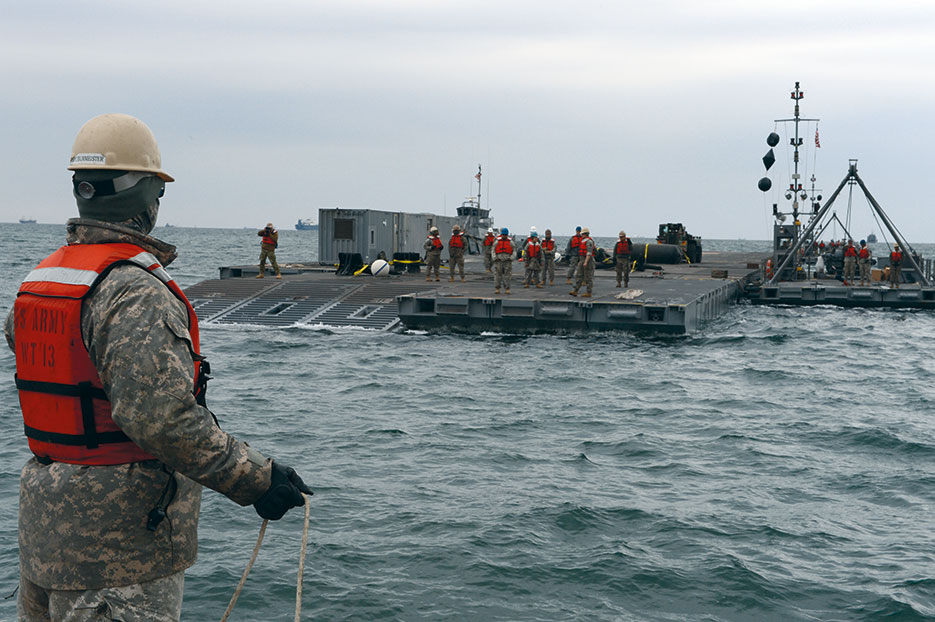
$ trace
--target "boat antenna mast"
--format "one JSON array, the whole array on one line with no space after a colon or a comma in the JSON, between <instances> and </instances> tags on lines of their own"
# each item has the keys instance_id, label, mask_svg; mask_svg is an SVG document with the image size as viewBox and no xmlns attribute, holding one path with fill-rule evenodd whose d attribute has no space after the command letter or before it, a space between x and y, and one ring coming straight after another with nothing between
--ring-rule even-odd
<instances>
[{"instance_id":1,"label":"boat antenna mast","mask_svg":"<svg viewBox=\"0 0 935 622\"><path fill-rule=\"evenodd\" d=\"M790 143L793 147L793 172L789 187L784 197L792 203L792 218L797 228L801 226L798 218L799 214L800 200L804 203L809 197L803 187L799 170L800 158L800 149L805 141L800 135L800 122L817 122L821 119L801 118L799 102L804 98L804 93L800 87L800 82L796 81L794 89L791 93L791 99L795 101L793 119L776 119L775 123L785 123L792 122L794 126L794 137L790 139ZM817 211L817 204L813 194L812 217ZM811 180L814 194L814 174ZM817 201L822 200L819 194Z\"/></svg>"}]
</instances>

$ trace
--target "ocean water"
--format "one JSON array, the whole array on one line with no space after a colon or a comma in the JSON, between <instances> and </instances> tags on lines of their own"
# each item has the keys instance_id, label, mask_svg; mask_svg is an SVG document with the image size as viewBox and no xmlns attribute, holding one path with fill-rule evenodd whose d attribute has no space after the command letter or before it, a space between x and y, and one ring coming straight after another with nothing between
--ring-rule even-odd
<instances>
[{"instance_id":1,"label":"ocean water","mask_svg":"<svg viewBox=\"0 0 935 622\"><path fill-rule=\"evenodd\" d=\"M931 312L737 306L690 337L662 337L610 334L567 336L466 335L315 328L203 327L203 346L215 371L208 398L223 427L297 470L315 490L303 592L303 620L752 620L935 620L935 442L932 340L935 318ZM206 490L201 523L199 562L187 572L183 621L219 620L251 553L261 521L254 512ZM292 621L302 519L295 510L271 528L231 620ZM9 381L0 384L5 433L0 440L0 587L5 597L17 586L16 504L19 467L28 456L12 380L14 356L3 348L0 365ZM181 258L169 269L183 287L216 275L218 266L254 262L258 252L254 230L160 229L159 236L179 246ZM7 313L22 276L64 239L61 225L0 225L5 270L0 273L0 312ZM281 262L314 260L317 233L282 231L279 257ZM765 241L705 241L705 250L761 250ZM15 619L15 599L0 600L0 620ZM918 247L929 258L935 246Z\"/></svg>"}]
</instances>

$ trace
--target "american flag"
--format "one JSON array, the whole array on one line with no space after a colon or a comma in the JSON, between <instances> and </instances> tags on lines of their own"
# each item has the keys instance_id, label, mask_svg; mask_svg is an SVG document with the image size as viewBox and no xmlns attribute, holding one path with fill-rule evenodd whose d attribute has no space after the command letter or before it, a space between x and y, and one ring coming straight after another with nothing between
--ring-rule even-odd
<instances>
[{"instance_id":1,"label":"american flag","mask_svg":"<svg viewBox=\"0 0 935 622\"><path fill-rule=\"evenodd\" d=\"M820 148L821 147L820 143L819 136L818 128L816 126L815 141L816 148Z\"/></svg>"}]
</instances>

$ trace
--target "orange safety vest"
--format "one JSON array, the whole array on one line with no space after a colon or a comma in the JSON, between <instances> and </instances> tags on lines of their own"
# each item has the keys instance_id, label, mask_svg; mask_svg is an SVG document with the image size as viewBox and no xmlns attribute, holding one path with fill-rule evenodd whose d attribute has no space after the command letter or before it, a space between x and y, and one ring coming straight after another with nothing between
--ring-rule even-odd
<instances>
[{"instance_id":1,"label":"orange safety vest","mask_svg":"<svg viewBox=\"0 0 935 622\"><path fill-rule=\"evenodd\" d=\"M616 243L615 250L615 255L629 255L631 252L631 242L629 238L625 238L625 239Z\"/></svg>"},{"instance_id":2,"label":"orange safety vest","mask_svg":"<svg viewBox=\"0 0 935 622\"><path fill-rule=\"evenodd\" d=\"M581 240L581 236L576 233L571 239L570 243L570 247L572 251L580 247Z\"/></svg>"},{"instance_id":3,"label":"orange safety vest","mask_svg":"<svg viewBox=\"0 0 935 622\"><path fill-rule=\"evenodd\" d=\"M590 238L581 238L578 245L579 250L579 254L582 258L588 255L587 246L585 240Z\"/></svg>"},{"instance_id":4,"label":"orange safety vest","mask_svg":"<svg viewBox=\"0 0 935 622\"><path fill-rule=\"evenodd\" d=\"M432 242L432 250L440 250L443 248L443 244L438 236L429 236L429 238Z\"/></svg>"},{"instance_id":5,"label":"orange safety vest","mask_svg":"<svg viewBox=\"0 0 935 622\"><path fill-rule=\"evenodd\" d=\"M539 256L541 248L539 243L532 243L533 238L529 238L527 241L526 252L530 258L535 258Z\"/></svg>"},{"instance_id":6,"label":"orange safety vest","mask_svg":"<svg viewBox=\"0 0 935 622\"><path fill-rule=\"evenodd\" d=\"M185 295L153 255L137 245L125 243L107 244L81 244L64 246L41 262L23 281L14 304L16 381L29 447L36 456L54 461L86 465L115 465L154 459L125 435L111 418L111 404L82 339L81 312L83 301L116 265L136 264L158 278L186 305L194 354L200 354L197 316ZM204 391L209 367L195 360L194 392L199 403L204 404Z\"/></svg>"},{"instance_id":7,"label":"orange safety vest","mask_svg":"<svg viewBox=\"0 0 935 622\"><path fill-rule=\"evenodd\" d=\"M864 247L863 247L859 250L858 254L859 258L863 259L871 257L870 256L870 252L868 248Z\"/></svg>"},{"instance_id":8,"label":"orange safety vest","mask_svg":"<svg viewBox=\"0 0 935 622\"><path fill-rule=\"evenodd\" d=\"M488 234L485 238L483 242L485 246L491 246L494 244L495 240L495 236L492 234Z\"/></svg>"},{"instance_id":9,"label":"orange safety vest","mask_svg":"<svg viewBox=\"0 0 935 622\"><path fill-rule=\"evenodd\" d=\"M845 250L844 252L844 256L849 257L856 257L857 253L856 248L852 246L848 246Z\"/></svg>"},{"instance_id":10,"label":"orange safety vest","mask_svg":"<svg viewBox=\"0 0 935 622\"><path fill-rule=\"evenodd\" d=\"M509 237L501 235L497 238L497 242L494 251L495 254L505 253L509 254L513 254L513 249L511 241Z\"/></svg>"},{"instance_id":11,"label":"orange safety vest","mask_svg":"<svg viewBox=\"0 0 935 622\"><path fill-rule=\"evenodd\" d=\"M549 252L554 251L555 243L554 239L550 238L546 238L541 241L541 245L544 250Z\"/></svg>"},{"instance_id":12,"label":"orange safety vest","mask_svg":"<svg viewBox=\"0 0 935 622\"><path fill-rule=\"evenodd\" d=\"M265 244L273 246L277 246L277 242L272 236L264 234L262 238L262 244Z\"/></svg>"},{"instance_id":13,"label":"orange safety vest","mask_svg":"<svg viewBox=\"0 0 935 622\"><path fill-rule=\"evenodd\" d=\"M902 258L902 253L898 251L893 251L890 255L890 260L893 265L900 265Z\"/></svg>"},{"instance_id":14,"label":"orange safety vest","mask_svg":"<svg viewBox=\"0 0 935 622\"><path fill-rule=\"evenodd\" d=\"M464 244L463 239L461 233L457 234L453 234L450 239L449 246L451 248L464 248Z\"/></svg>"}]
</instances>

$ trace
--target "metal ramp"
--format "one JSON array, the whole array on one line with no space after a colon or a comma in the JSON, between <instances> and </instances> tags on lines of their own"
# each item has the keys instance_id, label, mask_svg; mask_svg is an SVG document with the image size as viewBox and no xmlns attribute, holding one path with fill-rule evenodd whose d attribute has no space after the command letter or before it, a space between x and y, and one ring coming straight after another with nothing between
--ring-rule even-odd
<instances>
[{"instance_id":1,"label":"metal ramp","mask_svg":"<svg viewBox=\"0 0 935 622\"><path fill-rule=\"evenodd\" d=\"M399 322L396 296L435 289L435 284L418 285L410 281L393 281L343 278L330 275L310 275L289 276L284 280L241 278L218 279L200 282L185 291L202 323L255 325L281 327L303 324L317 324L385 330L393 327Z\"/></svg>"}]
</instances>

